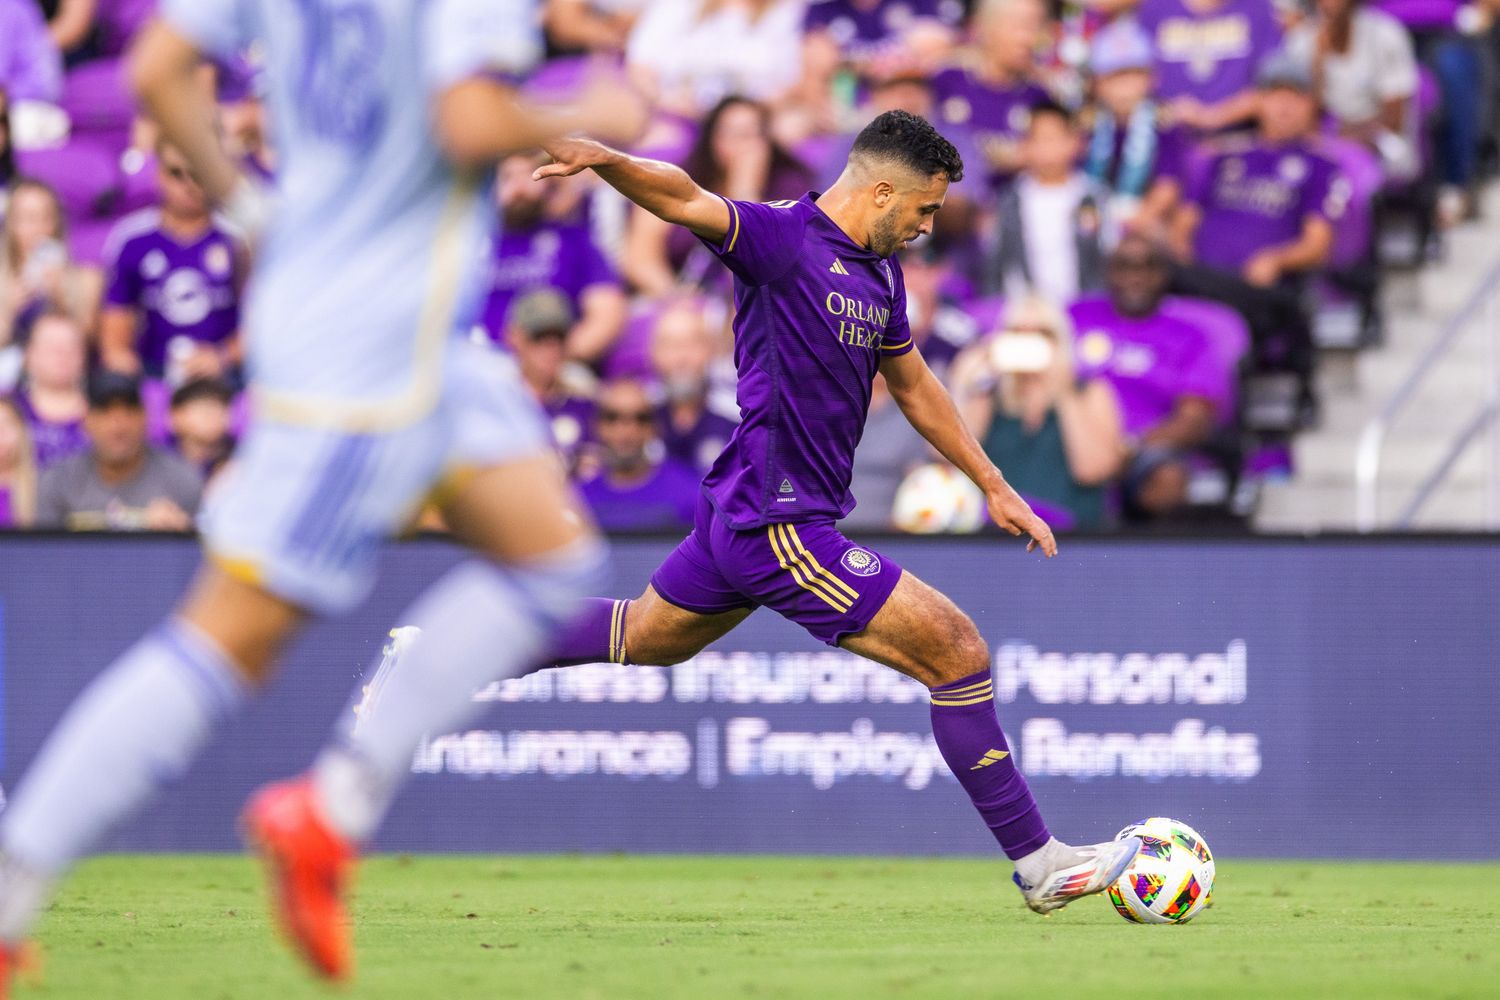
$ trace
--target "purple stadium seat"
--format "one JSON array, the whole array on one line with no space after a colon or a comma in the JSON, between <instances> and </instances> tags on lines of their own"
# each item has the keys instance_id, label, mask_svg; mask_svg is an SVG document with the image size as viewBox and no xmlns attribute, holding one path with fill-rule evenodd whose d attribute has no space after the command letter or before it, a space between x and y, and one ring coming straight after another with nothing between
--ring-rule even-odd
<instances>
[{"instance_id":1,"label":"purple stadium seat","mask_svg":"<svg viewBox=\"0 0 1500 1000\"><path fill-rule=\"evenodd\" d=\"M118 151L122 151L128 143L130 130L135 113L135 105L125 81L123 58L115 57L95 60L79 65L66 75L61 105L71 119L74 138L86 137L99 140Z\"/></svg>"},{"instance_id":2,"label":"purple stadium seat","mask_svg":"<svg viewBox=\"0 0 1500 1000\"><path fill-rule=\"evenodd\" d=\"M23 151L16 151L20 173L44 180L57 191L70 222L93 218L117 184L116 155L109 149L86 139L73 139L61 148Z\"/></svg>"},{"instance_id":3,"label":"purple stadium seat","mask_svg":"<svg viewBox=\"0 0 1500 1000\"><path fill-rule=\"evenodd\" d=\"M1372 201L1384 183L1384 176L1379 158L1363 142L1339 136L1324 136L1319 143L1319 150L1334 161L1350 185L1350 195L1344 216L1335 228L1329 263L1330 268L1336 270L1353 267L1366 259L1373 234Z\"/></svg>"},{"instance_id":4,"label":"purple stadium seat","mask_svg":"<svg viewBox=\"0 0 1500 1000\"><path fill-rule=\"evenodd\" d=\"M105 54L120 54L124 52L130 41L155 13L158 0L109 0L109 2L100 4L97 16L97 23L100 29L101 48Z\"/></svg>"}]
</instances>

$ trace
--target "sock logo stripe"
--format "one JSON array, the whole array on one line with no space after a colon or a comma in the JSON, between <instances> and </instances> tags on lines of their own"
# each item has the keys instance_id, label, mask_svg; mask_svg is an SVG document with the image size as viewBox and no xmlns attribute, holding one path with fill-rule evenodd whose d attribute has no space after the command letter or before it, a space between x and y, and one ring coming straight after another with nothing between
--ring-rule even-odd
<instances>
[{"instance_id":1,"label":"sock logo stripe","mask_svg":"<svg viewBox=\"0 0 1500 1000\"><path fill-rule=\"evenodd\" d=\"M795 549L813 568L817 573L833 585L834 589L843 592L851 602L859 598L859 593L821 565L814 555L802 543L793 524L783 525L791 540Z\"/></svg>"},{"instance_id":2,"label":"sock logo stripe","mask_svg":"<svg viewBox=\"0 0 1500 1000\"><path fill-rule=\"evenodd\" d=\"M624 607L625 602L617 599L612 606L609 646L609 655L611 662L617 663L622 662Z\"/></svg>"},{"instance_id":3,"label":"sock logo stripe","mask_svg":"<svg viewBox=\"0 0 1500 1000\"><path fill-rule=\"evenodd\" d=\"M934 691L934 697L954 697L977 691L982 688L992 688L993 679L988 677L982 681L956 688L945 688Z\"/></svg>"},{"instance_id":4,"label":"sock logo stripe","mask_svg":"<svg viewBox=\"0 0 1500 1000\"><path fill-rule=\"evenodd\" d=\"M803 576L804 568L794 559L789 562L786 554L783 550L783 542L777 534L778 525L770 525L767 530L771 546L781 568L788 571L799 586L815 595L841 613L847 613L849 606L848 602L837 599L835 594L816 585L817 581L810 581ZM786 551L791 551L788 545Z\"/></svg>"},{"instance_id":5,"label":"sock logo stripe","mask_svg":"<svg viewBox=\"0 0 1500 1000\"><path fill-rule=\"evenodd\" d=\"M993 693L988 691L977 696L958 699L948 699L932 698L931 705L941 707L957 707L981 703L993 700Z\"/></svg>"}]
</instances>

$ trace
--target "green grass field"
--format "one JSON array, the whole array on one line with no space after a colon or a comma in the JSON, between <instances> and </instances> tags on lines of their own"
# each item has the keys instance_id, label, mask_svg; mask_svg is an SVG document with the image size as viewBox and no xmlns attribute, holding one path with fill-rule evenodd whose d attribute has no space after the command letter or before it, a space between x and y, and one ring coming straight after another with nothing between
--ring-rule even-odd
<instances>
[{"instance_id":1,"label":"green grass field","mask_svg":"<svg viewBox=\"0 0 1500 1000\"><path fill-rule=\"evenodd\" d=\"M1128 925L1100 898L1085 900L1047 919L1025 911L1002 863L975 861L742 857L375 857L361 871L357 904L359 971L351 996L391 998L751 998L1198 997L1459 997L1500 995L1500 865L1220 862L1213 907L1187 926ZM246 859L219 856L117 856L92 860L67 884L40 929L46 970L42 983L16 991L19 997L290 1000L334 995L310 982L268 930L257 872Z\"/></svg>"}]
</instances>

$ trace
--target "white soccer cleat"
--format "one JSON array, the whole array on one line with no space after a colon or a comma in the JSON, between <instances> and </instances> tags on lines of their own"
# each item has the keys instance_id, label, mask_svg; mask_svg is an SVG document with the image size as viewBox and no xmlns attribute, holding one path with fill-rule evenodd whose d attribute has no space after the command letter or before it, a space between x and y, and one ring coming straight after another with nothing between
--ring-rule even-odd
<instances>
[{"instance_id":1,"label":"white soccer cleat","mask_svg":"<svg viewBox=\"0 0 1500 1000\"><path fill-rule=\"evenodd\" d=\"M353 709L355 717L354 732L358 732L362 721L372 712L382 693L385 681L405 654L420 638L421 628L414 626L404 626L391 629L388 634L389 640L382 649L382 659L370 682L364 686L362 697Z\"/></svg>"},{"instance_id":2,"label":"white soccer cleat","mask_svg":"<svg viewBox=\"0 0 1500 1000\"><path fill-rule=\"evenodd\" d=\"M1140 838L1132 837L1121 840L1074 848L1074 862L1051 871L1033 886L1025 882L1017 871L1012 878L1020 889L1028 907L1037 913L1048 914L1077 899L1103 891L1115 882L1135 858L1142 845Z\"/></svg>"}]
</instances>

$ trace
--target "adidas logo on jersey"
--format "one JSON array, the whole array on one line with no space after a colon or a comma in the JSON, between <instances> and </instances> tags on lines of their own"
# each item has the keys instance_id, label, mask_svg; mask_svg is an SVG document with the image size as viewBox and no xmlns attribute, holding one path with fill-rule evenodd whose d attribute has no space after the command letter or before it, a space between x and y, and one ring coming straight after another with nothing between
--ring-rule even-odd
<instances>
[{"instance_id":1,"label":"adidas logo on jersey","mask_svg":"<svg viewBox=\"0 0 1500 1000\"><path fill-rule=\"evenodd\" d=\"M839 258L835 257L834 261L830 266L828 270L833 273L847 276L849 273Z\"/></svg>"}]
</instances>

